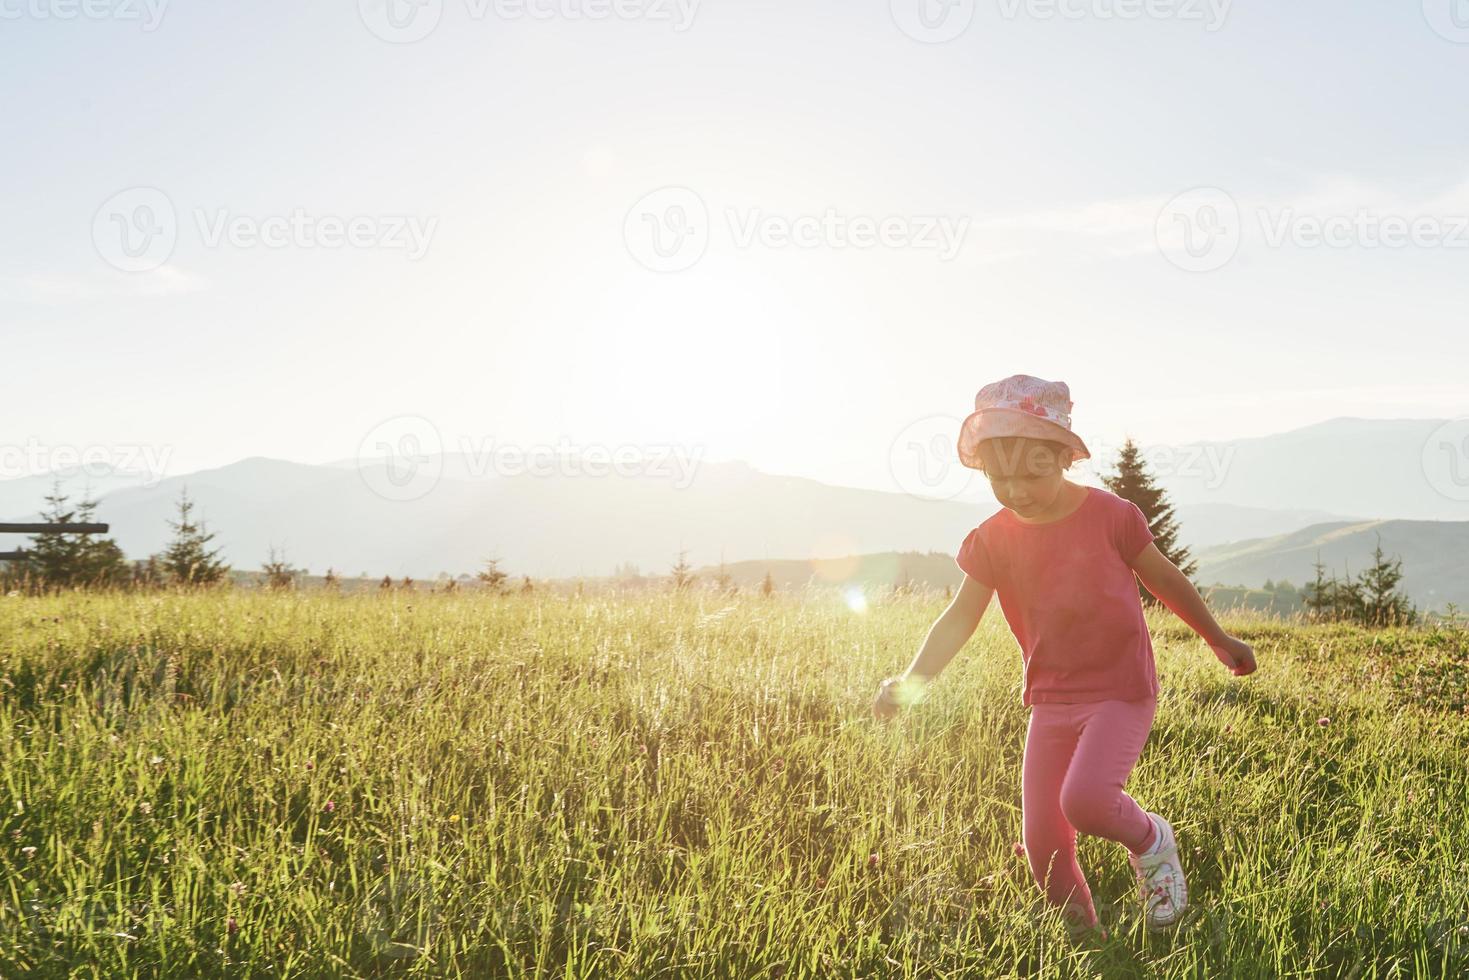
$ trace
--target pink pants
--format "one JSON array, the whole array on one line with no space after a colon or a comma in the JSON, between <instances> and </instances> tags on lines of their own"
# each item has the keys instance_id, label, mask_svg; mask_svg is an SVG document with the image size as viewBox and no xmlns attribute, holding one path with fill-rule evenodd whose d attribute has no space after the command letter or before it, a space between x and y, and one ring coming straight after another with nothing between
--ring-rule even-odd
<instances>
[{"instance_id":1,"label":"pink pants","mask_svg":"<svg viewBox=\"0 0 1469 980\"><path fill-rule=\"evenodd\" d=\"M1155 698L1139 701L1105 701L1089 703L1033 703L1025 744L1022 777L1023 837L1031 872L1051 903L1065 907L1091 925L1097 921L1088 886L1076 858L1077 831L1115 841L1137 854L1153 844L1154 823L1123 788L1139 757L1150 730L1156 708Z\"/></svg>"}]
</instances>

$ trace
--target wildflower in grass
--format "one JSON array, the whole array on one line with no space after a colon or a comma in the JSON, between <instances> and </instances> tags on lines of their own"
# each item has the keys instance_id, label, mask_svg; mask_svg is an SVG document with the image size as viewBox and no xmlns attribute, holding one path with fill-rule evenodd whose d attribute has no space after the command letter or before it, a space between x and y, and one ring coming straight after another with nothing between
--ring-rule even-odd
<instances>
[{"instance_id":1,"label":"wildflower in grass","mask_svg":"<svg viewBox=\"0 0 1469 980\"><path fill-rule=\"evenodd\" d=\"M1326 716L1321 716L1323 717L1318 718L1317 723L1319 726L1324 727L1329 726L1331 722L1330 718Z\"/></svg>"},{"instance_id":2,"label":"wildflower in grass","mask_svg":"<svg viewBox=\"0 0 1469 980\"><path fill-rule=\"evenodd\" d=\"M331 800L327 800L323 808L324 812L329 814L334 812L336 808L335 802Z\"/></svg>"},{"instance_id":3,"label":"wildflower in grass","mask_svg":"<svg viewBox=\"0 0 1469 980\"><path fill-rule=\"evenodd\" d=\"M139 803L138 809L142 815L147 816L152 815L153 809L153 805L147 801L143 801Z\"/></svg>"},{"instance_id":4,"label":"wildflower in grass","mask_svg":"<svg viewBox=\"0 0 1469 980\"><path fill-rule=\"evenodd\" d=\"M814 883L817 889L820 890L825 889L828 880L822 876L817 876Z\"/></svg>"},{"instance_id":5,"label":"wildflower in grass","mask_svg":"<svg viewBox=\"0 0 1469 980\"><path fill-rule=\"evenodd\" d=\"M309 772L314 770L315 766L313 761L307 760L304 765L305 770Z\"/></svg>"},{"instance_id":6,"label":"wildflower in grass","mask_svg":"<svg viewBox=\"0 0 1469 980\"><path fill-rule=\"evenodd\" d=\"M165 760L162 756L155 755L150 758L149 763L150 765L155 767L162 766Z\"/></svg>"},{"instance_id":7,"label":"wildflower in grass","mask_svg":"<svg viewBox=\"0 0 1469 980\"><path fill-rule=\"evenodd\" d=\"M234 917L227 918L227 934L230 936L235 936L239 930L239 925L237 921Z\"/></svg>"},{"instance_id":8,"label":"wildflower in grass","mask_svg":"<svg viewBox=\"0 0 1469 980\"><path fill-rule=\"evenodd\" d=\"M1012 850L1016 857L1024 858L1026 854L1024 844L1020 840L1012 843Z\"/></svg>"},{"instance_id":9,"label":"wildflower in grass","mask_svg":"<svg viewBox=\"0 0 1469 980\"><path fill-rule=\"evenodd\" d=\"M21 849L21 853L28 859L33 858L37 852L37 847L33 846L26 846Z\"/></svg>"},{"instance_id":10,"label":"wildflower in grass","mask_svg":"<svg viewBox=\"0 0 1469 980\"><path fill-rule=\"evenodd\" d=\"M452 814L448 819L450 823L456 823L460 821L460 814Z\"/></svg>"},{"instance_id":11,"label":"wildflower in grass","mask_svg":"<svg viewBox=\"0 0 1469 980\"><path fill-rule=\"evenodd\" d=\"M879 864L879 854L875 852L870 854L867 860L867 867L870 869L876 869Z\"/></svg>"},{"instance_id":12,"label":"wildflower in grass","mask_svg":"<svg viewBox=\"0 0 1469 980\"><path fill-rule=\"evenodd\" d=\"M243 882L235 881L228 886L231 894L237 897L241 897L245 894L247 889Z\"/></svg>"}]
</instances>

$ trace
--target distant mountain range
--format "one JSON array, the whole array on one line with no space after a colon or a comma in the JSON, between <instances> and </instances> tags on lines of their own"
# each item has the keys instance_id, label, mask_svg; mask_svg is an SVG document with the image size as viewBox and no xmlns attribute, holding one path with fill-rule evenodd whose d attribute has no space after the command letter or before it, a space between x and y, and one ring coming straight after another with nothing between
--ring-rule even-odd
<instances>
[{"instance_id":1,"label":"distant mountain range","mask_svg":"<svg viewBox=\"0 0 1469 980\"><path fill-rule=\"evenodd\" d=\"M605 576L630 563L646 573L664 574L682 550L693 565L794 560L891 553L951 555L967 531L994 512L998 505L933 500L762 473L740 463L701 463L689 483L662 476L496 476L460 455L435 459L443 473L426 493L409 500L382 463L309 465L259 457L158 481L115 471L67 474L62 485L75 502L88 483L100 502L96 512L129 557L142 558L165 545L179 492L185 486L231 565L256 568L275 545L291 563L319 574L332 566L339 574L425 578L474 571L494 556L510 574L560 578ZM1200 581L1249 585L1284 576L1299 585L1308 577L1317 546L1328 565L1362 568L1379 532L1386 550L1402 555L1414 598L1469 600L1455 578L1469 520L1469 503L1454 498L1456 471L1433 472L1423 460L1442 421L1337 419L1283 434L1182 450L1158 475L1177 507L1182 541L1197 553ZM48 475L0 481L0 517L13 521L37 519L53 478ZM1194 467L1179 463L1192 453Z\"/></svg>"}]
</instances>

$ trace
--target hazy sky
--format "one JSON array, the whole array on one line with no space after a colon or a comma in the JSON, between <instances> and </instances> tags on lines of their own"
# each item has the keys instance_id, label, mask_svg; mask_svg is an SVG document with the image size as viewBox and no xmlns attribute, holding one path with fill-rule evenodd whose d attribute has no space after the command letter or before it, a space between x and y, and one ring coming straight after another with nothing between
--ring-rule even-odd
<instances>
[{"instance_id":1,"label":"hazy sky","mask_svg":"<svg viewBox=\"0 0 1469 980\"><path fill-rule=\"evenodd\" d=\"M1070 383L1078 430L1096 446L1270 433L1341 415L1447 417L1469 413L1465 311L1469 304L1469 14L1450 1L992 0L499 0L251 0L1 0L0 319L6 409L0 443L72 447L152 447L176 473L259 454L315 463L352 457L385 419L425 417L448 450L470 445L679 446L777 471L856 481L884 468L895 438L929 416L963 417L982 383L1019 371Z\"/></svg>"}]
</instances>

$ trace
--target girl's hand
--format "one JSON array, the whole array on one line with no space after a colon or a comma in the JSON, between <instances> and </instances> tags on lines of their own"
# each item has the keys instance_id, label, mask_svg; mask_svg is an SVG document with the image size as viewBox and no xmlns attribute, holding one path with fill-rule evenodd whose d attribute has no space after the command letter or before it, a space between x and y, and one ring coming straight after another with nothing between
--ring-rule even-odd
<instances>
[{"instance_id":1,"label":"girl's hand","mask_svg":"<svg viewBox=\"0 0 1469 980\"><path fill-rule=\"evenodd\" d=\"M1237 676L1245 676L1255 671L1257 666L1252 647L1239 639L1227 635L1220 643L1210 645L1216 657Z\"/></svg>"},{"instance_id":2,"label":"girl's hand","mask_svg":"<svg viewBox=\"0 0 1469 980\"><path fill-rule=\"evenodd\" d=\"M886 678L881 683L872 705L872 712L875 719L881 721L885 721L895 716L898 712L900 707L896 698L898 678Z\"/></svg>"},{"instance_id":3,"label":"girl's hand","mask_svg":"<svg viewBox=\"0 0 1469 980\"><path fill-rule=\"evenodd\" d=\"M884 679L881 683L872 707L874 717L880 721L889 719L898 713L901 708L915 704L924 698L929 678L919 675L907 674Z\"/></svg>"}]
</instances>

